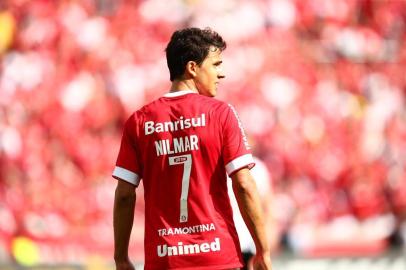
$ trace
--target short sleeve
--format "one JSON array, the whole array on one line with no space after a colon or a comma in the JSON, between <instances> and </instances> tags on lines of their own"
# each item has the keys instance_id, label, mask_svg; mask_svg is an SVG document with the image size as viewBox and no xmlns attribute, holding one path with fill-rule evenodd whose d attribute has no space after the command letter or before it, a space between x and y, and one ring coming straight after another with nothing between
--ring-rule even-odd
<instances>
[{"instance_id":1,"label":"short sleeve","mask_svg":"<svg viewBox=\"0 0 406 270\"><path fill-rule=\"evenodd\" d=\"M121 144L115 168L112 175L114 178L123 180L128 182L138 187L141 177L140 169L137 150L135 142L136 141L135 130L134 117L130 117L125 124L121 142Z\"/></svg>"},{"instance_id":2,"label":"short sleeve","mask_svg":"<svg viewBox=\"0 0 406 270\"><path fill-rule=\"evenodd\" d=\"M224 115L222 126L223 126L223 149L222 147L223 155L223 159L226 169L228 176L239 170L246 167L250 169L255 166L255 163L251 153L249 144L246 136L241 122L235 109L232 105L228 104L225 110L222 114Z\"/></svg>"}]
</instances>

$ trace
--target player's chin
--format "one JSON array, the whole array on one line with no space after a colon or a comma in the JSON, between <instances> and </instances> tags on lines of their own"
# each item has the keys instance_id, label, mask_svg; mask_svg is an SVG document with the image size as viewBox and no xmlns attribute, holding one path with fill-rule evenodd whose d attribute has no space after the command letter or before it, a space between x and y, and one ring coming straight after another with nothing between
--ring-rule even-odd
<instances>
[{"instance_id":1,"label":"player's chin","mask_svg":"<svg viewBox=\"0 0 406 270\"><path fill-rule=\"evenodd\" d=\"M211 89L207 91L206 90L205 96L211 97L215 97L217 93L217 89Z\"/></svg>"},{"instance_id":2,"label":"player's chin","mask_svg":"<svg viewBox=\"0 0 406 270\"><path fill-rule=\"evenodd\" d=\"M212 88L210 92L209 92L211 97L213 97L217 95L217 87L216 85L213 89Z\"/></svg>"}]
</instances>

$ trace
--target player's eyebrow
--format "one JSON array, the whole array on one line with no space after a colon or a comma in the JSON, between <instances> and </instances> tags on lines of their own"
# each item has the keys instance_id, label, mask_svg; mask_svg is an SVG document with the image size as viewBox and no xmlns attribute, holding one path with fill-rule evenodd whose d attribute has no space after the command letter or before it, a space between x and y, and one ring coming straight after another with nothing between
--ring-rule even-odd
<instances>
[{"instance_id":1,"label":"player's eyebrow","mask_svg":"<svg viewBox=\"0 0 406 270\"><path fill-rule=\"evenodd\" d=\"M223 63L223 61L221 60L219 60L213 63L215 65L219 65Z\"/></svg>"}]
</instances>

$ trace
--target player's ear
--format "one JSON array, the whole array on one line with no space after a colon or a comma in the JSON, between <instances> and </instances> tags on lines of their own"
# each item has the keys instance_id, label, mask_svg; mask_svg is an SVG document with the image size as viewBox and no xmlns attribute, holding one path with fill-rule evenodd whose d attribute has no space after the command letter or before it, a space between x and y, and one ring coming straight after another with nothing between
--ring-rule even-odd
<instances>
[{"instance_id":1,"label":"player's ear","mask_svg":"<svg viewBox=\"0 0 406 270\"><path fill-rule=\"evenodd\" d=\"M198 66L196 62L194 61L190 61L188 62L187 62L185 70L186 75L187 75L193 78L197 75L197 68Z\"/></svg>"}]
</instances>

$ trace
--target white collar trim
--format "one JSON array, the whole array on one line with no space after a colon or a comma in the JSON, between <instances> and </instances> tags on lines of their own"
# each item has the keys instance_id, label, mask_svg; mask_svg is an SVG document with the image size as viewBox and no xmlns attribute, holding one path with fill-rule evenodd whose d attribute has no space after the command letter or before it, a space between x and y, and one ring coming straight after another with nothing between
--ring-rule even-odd
<instances>
[{"instance_id":1,"label":"white collar trim","mask_svg":"<svg viewBox=\"0 0 406 270\"><path fill-rule=\"evenodd\" d=\"M176 97L192 93L196 93L195 91L189 90L180 90L182 91L171 92L164 94L164 97Z\"/></svg>"}]
</instances>

